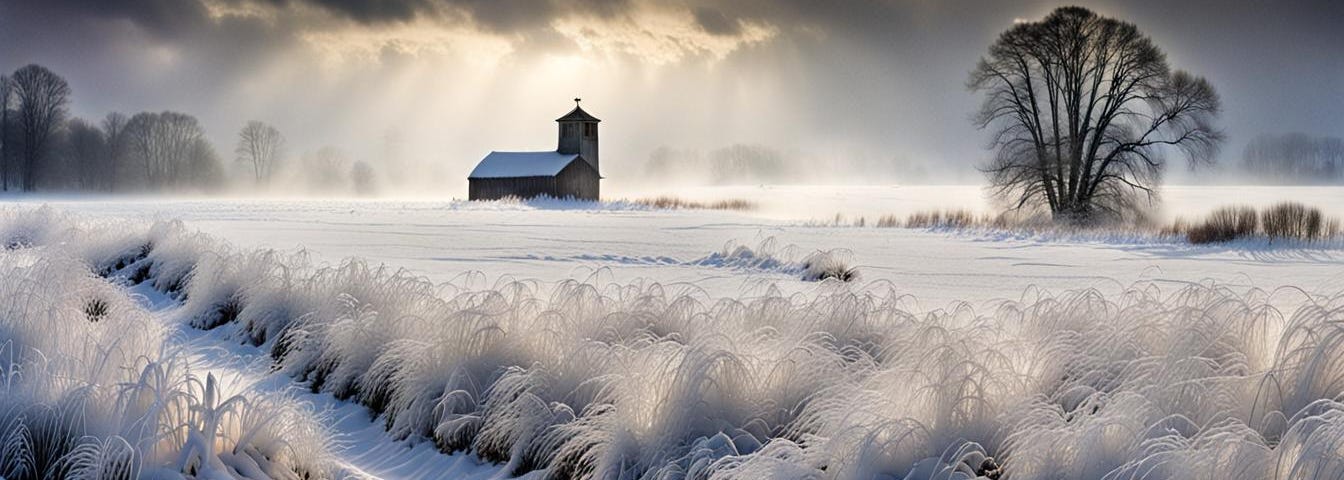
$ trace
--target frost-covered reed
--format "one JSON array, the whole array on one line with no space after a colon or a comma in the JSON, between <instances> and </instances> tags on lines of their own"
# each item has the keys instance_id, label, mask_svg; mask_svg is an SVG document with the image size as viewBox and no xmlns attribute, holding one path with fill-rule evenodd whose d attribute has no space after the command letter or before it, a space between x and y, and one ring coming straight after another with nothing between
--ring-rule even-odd
<instances>
[{"instance_id":1,"label":"frost-covered reed","mask_svg":"<svg viewBox=\"0 0 1344 480\"><path fill-rule=\"evenodd\" d=\"M568 281L551 284L504 278L490 283L473 274L439 286L403 271L352 260L332 266L314 265L306 256L239 250L198 239L196 255L161 248L189 235L181 231L153 240L153 228L125 246L154 244L139 260L161 274L178 275L175 265L190 264L179 291L196 326L233 328L243 339L269 348L280 369L318 389L369 406L396 436L432 442L445 451L468 450L518 473L542 469L552 478L1122 478L1344 478L1344 296L1323 299L1291 289L1266 291L1202 284L1167 287L1141 283L1115 295L1088 289L1054 294L1030 289L1019 300L922 312L898 292L827 281L806 294L784 295L772 289L742 297L713 295L693 286L640 282L609 284Z\"/></svg>"},{"instance_id":2,"label":"frost-covered reed","mask_svg":"<svg viewBox=\"0 0 1344 480\"><path fill-rule=\"evenodd\" d=\"M116 230L89 232L58 212L44 209L22 214L6 212L0 223L0 234L8 239L25 238L0 257L0 477L10 479L63 478L77 479L194 478L313 478L328 475L329 441L323 425L287 395L263 394L235 381L224 382L192 370L184 353L169 348L168 330L118 286L98 276L132 268L128 262L114 269L84 261L89 254L108 259L139 254L130 247L156 237L167 245L184 238L169 225L131 235ZM171 261L154 270L155 278L175 276Z\"/></svg>"}]
</instances>

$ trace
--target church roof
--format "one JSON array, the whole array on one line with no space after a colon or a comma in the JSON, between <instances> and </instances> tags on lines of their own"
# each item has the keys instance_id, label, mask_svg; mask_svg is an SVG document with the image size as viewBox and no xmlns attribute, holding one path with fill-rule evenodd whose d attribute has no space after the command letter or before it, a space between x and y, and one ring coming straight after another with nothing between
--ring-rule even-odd
<instances>
[{"instance_id":1,"label":"church roof","mask_svg":"<svg viewBox=\"0 0 1344 480\"><path fill-rule=\"evenodd\" d=\"M576 105L576 107L568 113L555 121L559 122L580 121L591 122L600 122L600 120L589 114L580 107Z\"/></svg>"},{"instance_id":2,"label":"church roof","mask_svg":"<svg viewBox=\"0 0 1344 480\"><path fill-rule=\"evenodd\" d=\"M532 152L503 152L493 151L480 161L467 178L505 178L551 176L557 175L574 161L581 158L578 154L562 154L554 151Z\"/></svg>"}]
</instances>

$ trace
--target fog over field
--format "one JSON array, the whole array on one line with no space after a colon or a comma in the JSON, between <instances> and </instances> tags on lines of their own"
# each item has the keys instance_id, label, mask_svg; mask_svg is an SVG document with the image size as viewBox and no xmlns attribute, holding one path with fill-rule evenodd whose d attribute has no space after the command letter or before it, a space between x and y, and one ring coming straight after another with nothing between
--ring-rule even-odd
<instances>
[{"instance_id":1,"label":"fog over field","mask_svg":"<svg viewBox=\"0 0 1344 480\"><path fill-rule=\"evenodd\" d=\"M545 150L554 142L554 123L576 96L603 122L604 173L614 185L665 184L668 175L647 173L646 164L661 151L673 161L663 167L692 184L713 180L703 160L735 145L763 149L780 165L764 178L731 178L729 183L977 183L981 178L972 168L987 158L986 136L967 121L980 100L964 89L968 73L998 34L1021 19L1038 19L1058 5L1048 1L854 2L690 2L547 0L537 3L395 0L391 2L203 0L175 2L91 2L61 0L8 2L0 7L0 72L38 62L70 80L72 115L96 122L108 113L172 110L195 115L228 166L238 130L250 119L274 124L288 139L287 158L294 164L330 145L351 161L373 164L392 192L464 197L466 171L489 150ZM1337 52L1344 36L1334 23L1344 15L1339 2L1295 0L1281 2L1155 1L1076 1L1101 13L1136 23L1160 45L1173 65L1210 79L1224 100L1224 170L1241 159L1244 147L1259 135L1299 132L1313 136L1344 137L1344 94L1338 86L1344 64ZM1178 183L1188 172L1175 164L1167 171Z\"/></svg>"}]
</instances>

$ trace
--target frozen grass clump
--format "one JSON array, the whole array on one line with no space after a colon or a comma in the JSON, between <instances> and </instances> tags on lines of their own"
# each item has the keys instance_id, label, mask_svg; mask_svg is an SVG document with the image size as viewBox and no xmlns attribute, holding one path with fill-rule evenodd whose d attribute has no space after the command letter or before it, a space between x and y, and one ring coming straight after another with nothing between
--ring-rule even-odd
<instances>
[{"instance_id":1,"label":"frozen grass clump","mask_svg":"<svg viewBox=\"0 0 1344 480\"><path fill-rule=\"evenodd\" d=\"M7 250L13 250L59 242L65 230L71 227L73 222L65 212L59 211L46 205L30 210L4 210L3 215L4 219L3 228L0 228L0 248Z\"/></svg>"},{"instance_id":2,"label":"frozen grass clump","mask_svg":"<svg viewBox=\"0 0 1344 480\"><path fill-rule=\"evenodd\" d=\"M223 382L193 372L182 354L168 348L167 328L137 304L119 286L100 277L99 262L129 251L121 246L145 244L153 230L143 226L132 232L105 232L46 210L26 213L6 212L0 230L14 231L11 221L34 222L43 218L58 223L44 228L63 231L62 238L34 235L24 249L0 256L0 395L0 476L7 478L231 478L240 474L252 478L301 479L328 476L329 435L306 407L291 398L258 392L235 381ZM182 252L181 259L194 263L195 257ZM94 262L89 256L108 255Z\"/></svg>"},{"instance_id":3,"label":"frozen grass clump","mask_svg":"<svg viewBox=\"0 0 1344 480\"><path fill-rule=\"evenodd\" d=\"M801 278L805 281L813 281L836 280L843 282L856 281L859 277L858 269L850 264L849 258L851 254L844 250L830 250L828 251L817 251L808 255L800 262L799 266L802 271Z\"/></svg>"},{"instance_id":4,"label":"frozen grass clump","mask_svg":"<svg viewBox=\"0 0 1344 480\"><path fill-rule=\"evenodd\" d=\"M858 280L858 268L850 265L852 253L844 249L820 250L805 254L797 246L791 245L780 247L774 237L767 237L754 248L732 242L727 243L722 251L713 253L693 262L694 265L765 271L776 271L796 276L805 281L820 281L832 279L844 282Z\"/></svg>"}]
</instances>

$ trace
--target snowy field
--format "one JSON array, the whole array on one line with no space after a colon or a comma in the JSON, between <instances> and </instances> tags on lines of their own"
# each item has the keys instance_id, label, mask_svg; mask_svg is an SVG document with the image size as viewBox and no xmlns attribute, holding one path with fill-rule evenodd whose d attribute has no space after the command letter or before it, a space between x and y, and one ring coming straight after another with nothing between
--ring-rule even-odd
<instances>
[{"instance_id":1,"label":"snowy field","mask_svg":"<svg viewBox=\"0 0 1344 480\"><path fill-rule=\"evenodd\" d=\"M733 244L755 249L769 239L782 256L800 257L814 251L843 250L863 276L859 281L913 296L925 309L945 308L949 303L1019 298L1030 286L1055 291L1094 287L1113 294L1138 281L1175 282L1217 281L1221 284L1270 289L1291 285L1322 295L1344 290L1344 250L1194 246L1124 237L1083 241L1004 238L917 230L808 226L809 220L829 221L837 212L850 219L867 215L870 225L882 213L904 214L936 208L985 208L979 187L721 187L694 189L689 196L702 199L745 198L761 203L761 212L650 211L619 205L614 210L549 203L534 205L484 205L452 201L261 201L257 200L141 201L33 201L27 206L49 205L56 209L107 218L182 220L187 226L242 247L308 251L321 262L336 263L351 256L406 269L437 282L450 281L471 270L493 279L506 276L547 281L582 279L597 272L606 281L626 282L636 279L693 283L717 294L739 294L770 283L792 292L812 286L770 269L740 268L701 261ZM1226 203L1261 206L1296 198L1344 218L1344 187L1170 187L1166 211L1195 217Z\"/></svg>"},{"instance_id":2,"label":"snowy field","mask_svg":"<svg viewBox=\"0 0 1344 480\"><path fill-rule=\"evenodd\" d=\"M504 478L513 475L566 478L1344 478L1344 281L1344 251L1333 245L1295 248L1254 243L1197 247L1158 239L1121 236L1055 239L903 229L820 226L808 220L907 213L930 208L986 208L975 187L735 187L697 190L687 197L751 199L763 207L757 212L653 211L623 204L474 204L457 201L146 200L41 199L12 202L1 215L0 335L4 335L0 478L107 478L126 472L154 478ZM1267 204L1291 198L1344 214L1342 188L1179 187L1168 190L1166 215L1197 215L1224 203ZM809 281L830 268L858 272L853 282Z\"/></svg>"}]
</instances>

